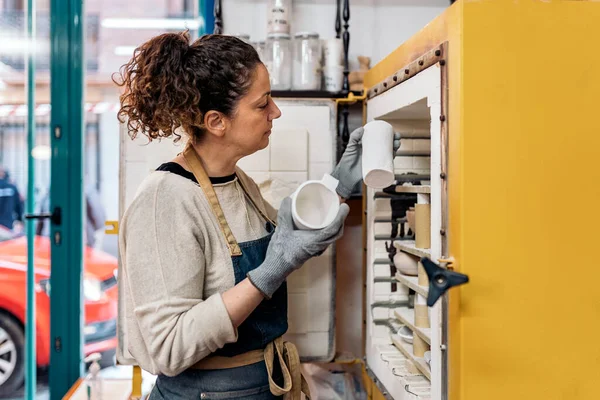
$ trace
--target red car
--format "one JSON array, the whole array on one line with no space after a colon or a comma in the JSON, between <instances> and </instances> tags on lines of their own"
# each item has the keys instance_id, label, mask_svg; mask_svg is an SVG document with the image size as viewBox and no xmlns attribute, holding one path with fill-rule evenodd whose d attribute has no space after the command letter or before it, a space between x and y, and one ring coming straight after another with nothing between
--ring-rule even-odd
<instances>
[{"instance_id":1,"label":"red car","mask_svg":"<svg viewBox=\"0 0 600 400\"><path fill-rule=\"evenodd\" d=\"M25 346L24 327L26 312L26 287L27 245L26 236L16 237L11 231L0 227L0 397L10 394L23 385ZM85 305L84 350L85 355L98 352L103 355L102 365L112 365L117 344L116 333L117 303L117 258L101 251L86 247L84 251L84 281L83 288ZM50 348L50 242L46 237L36 236L35 241L36 317L36 333L37 363L38 367L49 366Z\"/></svg>"}]
</instances>

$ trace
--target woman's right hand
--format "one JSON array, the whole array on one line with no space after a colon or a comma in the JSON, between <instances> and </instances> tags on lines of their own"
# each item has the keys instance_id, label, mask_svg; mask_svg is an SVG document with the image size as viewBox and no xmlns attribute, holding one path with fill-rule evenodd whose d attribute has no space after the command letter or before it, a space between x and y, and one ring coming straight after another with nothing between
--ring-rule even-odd
<instances>
[{"instance_id":1,"label":"woman's right hand","mask_svg":"<svg viewBox=\"0 0 600 400\"><path fill-rule=\"evenodd\" d=\"M340 238L343 233L344 222L349 212L349 205L342 203L335 219L329 226L318 230L303 230L295 229L292 217L291 198L287 197L283 201L278 212L278 225L269 245L264 262L258 267L248 273L248 278L267 298L271 298L273 294L291 273L300 267L311 258L322 254L328 246Z\"/></svg>"}]
</instances>

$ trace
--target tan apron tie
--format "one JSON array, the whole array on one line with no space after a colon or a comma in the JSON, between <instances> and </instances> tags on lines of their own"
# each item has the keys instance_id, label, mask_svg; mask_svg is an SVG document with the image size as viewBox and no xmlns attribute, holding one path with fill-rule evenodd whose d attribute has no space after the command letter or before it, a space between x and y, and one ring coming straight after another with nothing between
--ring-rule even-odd
<instances>
[{"instance_id":1,"label":"tan apron tie","mask_svg":"<svg viewBox=\"0 0 600 400\"><path fill-rule=\"evenodd\" d=\"M310 398L310 391L307 382L301 373L300 364L300 358L296 346L290 342L284 342L281 336L266 346L265 350L264 357L267 368L271 393L276 396L284 395L284 400L301 400L301 393L304 393L307 398ZM275 354L277 354L278 360L282 371L284 382L283 388L276 384L272 378Z\"/></svg>"},{"instance_id":2,"label":"tan apron tie","mask_svg":"<svg viewBox=\"0 0 600 400\"><path fill-rule=\"evenodd\" d=\"M273 395L278 396L284 396L284 400L300 400L303 392L307 398L310 398L310 392L309 387L301 372L300 359L296 346L293 343L284 341L281 336L267 345L265 350L256 350L230 357L216 356L210 356L203 359L190 368L197 369L214 370L234 368L253 364L264 360L267 368L270 390ZM275 362L275 354L282 372L284 382L282 387L276 384L272 378Z\"/></svg>"}]
</instances>

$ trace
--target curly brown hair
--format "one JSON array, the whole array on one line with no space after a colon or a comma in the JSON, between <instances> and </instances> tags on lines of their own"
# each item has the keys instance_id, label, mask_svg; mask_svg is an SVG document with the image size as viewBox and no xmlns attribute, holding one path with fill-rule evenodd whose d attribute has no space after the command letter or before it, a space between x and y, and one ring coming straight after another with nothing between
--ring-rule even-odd
<instances>
[{"instance_id":1,"label":"curly brown hair","mask_svg":"<svg viewBox=\"0 0 600 400\"><path fill-rule=\"evenodd\" d=\"M117 85L123 87L124 91L120 98L121 105L118 115L119 122L127 124L129 136L134 139L140 132L150 140L174 136L176 141L181 139L177 129L181 127L193 139L200 139L204 129L203 121L205 113L211 110L219 111L230 118L234 113L239 99L247 93L251 85L256 67L261 62L256 51L252 46L233 36L219 35L205 35L190 44L189 32L169 33L154 37L136 49L132 59L120 68L113 80Z\"/></svg>"}]
</instances>

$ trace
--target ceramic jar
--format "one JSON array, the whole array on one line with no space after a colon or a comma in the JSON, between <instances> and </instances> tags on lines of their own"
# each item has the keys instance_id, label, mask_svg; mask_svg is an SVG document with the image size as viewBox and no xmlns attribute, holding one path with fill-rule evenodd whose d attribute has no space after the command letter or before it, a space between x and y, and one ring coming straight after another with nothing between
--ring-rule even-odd
<instances>
[{"instance_id":1,"label":"ceramic jar","mask_svg":"<svg viewBox=\"0 0 600 400\"><path fill-rule=\"evenodd\" d=\"M290 27L292 16L292 0L269 0L267 7L267 33L290 33Z\"/></svg>"}]
</instances>

